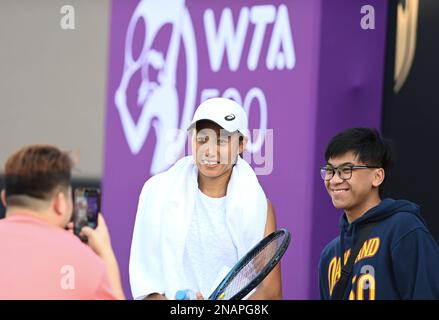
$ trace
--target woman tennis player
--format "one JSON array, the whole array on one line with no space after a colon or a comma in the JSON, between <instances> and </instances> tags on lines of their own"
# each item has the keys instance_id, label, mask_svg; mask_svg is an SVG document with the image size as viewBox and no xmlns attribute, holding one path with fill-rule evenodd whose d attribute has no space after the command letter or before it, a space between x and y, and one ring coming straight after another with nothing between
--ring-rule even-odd
<instances>
[{"instance_id":1,"label":"woman tennis player","mask_svg":"<svg viewBox=\"0 0 439 320\"><path fill-rule=\"evenodd\" d=\"M205 101L198 107L188 130L192 148L192 155L182 158L167 171L150 178L145 184L140 195L132 242L129 268L132 293L135 299L174 299L177 290L188 289L198 293L197 298L208 297L235 263L266 235L272 233L276 228L274 209L264 193L252 168L240 155L244 152L247 139L247 117L243 108L234 101L223 98L214 98ZM249 294L248 299L282 299L280 266L278 264L259 286Z\"/></svg>"}]
</instances>

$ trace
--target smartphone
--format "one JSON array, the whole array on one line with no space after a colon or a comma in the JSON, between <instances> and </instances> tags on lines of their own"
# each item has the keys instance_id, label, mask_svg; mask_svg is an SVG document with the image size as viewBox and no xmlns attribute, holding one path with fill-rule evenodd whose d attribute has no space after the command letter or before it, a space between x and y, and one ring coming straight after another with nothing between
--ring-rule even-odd
<instances>
[{"instance_id":1,"label":"smartphone","mask_svg":"<svg viewBox=\"0 0 439 320\"><path fill-rule=\"evenodd\" d=\"M74 230L74 234L81 238L81 240L85 242L88 240L87 237L83 237L79 236L81 229L85 226L95 229L97 227L98 219L98 215L100 212L100 204L101 200L100 191L98 188L76 188L74 192L74 209L73 218Z\"/></svg>"}]
</instances>

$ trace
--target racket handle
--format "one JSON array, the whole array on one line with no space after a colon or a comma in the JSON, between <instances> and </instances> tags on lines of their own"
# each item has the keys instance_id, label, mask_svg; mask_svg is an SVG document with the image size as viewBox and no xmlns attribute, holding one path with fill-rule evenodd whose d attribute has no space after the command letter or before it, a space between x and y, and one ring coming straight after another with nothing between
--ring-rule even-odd
<instances>
[{"instance_id":1,"label":"racket handle","mask_svg":"<svg viewBox=\"0 0 439 320\"><path fill-rule=\"evenodd\" d=\"M193 290L187 289L183 290L180 290L176 292L175 297L176 300L196 300L196 294Z\"/></svg>"}]
</instances>

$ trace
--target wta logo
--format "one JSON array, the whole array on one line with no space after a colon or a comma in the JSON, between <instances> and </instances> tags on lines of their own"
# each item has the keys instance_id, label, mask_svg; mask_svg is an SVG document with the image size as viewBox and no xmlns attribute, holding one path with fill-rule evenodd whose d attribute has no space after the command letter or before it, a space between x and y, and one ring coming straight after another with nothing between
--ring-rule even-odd
<instances>
[{"instance_id":1,"label":"wta logo","mask_svg":"<svg viewBox=\"0 0 439 320\"><path fill-rule=\"evenodd\" d=\"M167 169L185 153L187 134L186 130L190 123L196 106L208 98L220 96L233 99L244 108L248 116L253 112L258 115L259 122L251 133L246 148L248 155L252 156L255 163L265 163L264 170L255 170L257 174L269 174L273 169L273 133L267 129L268 119L268 102L264 90L260 85L248 86L248 81L237 83L237 87L223 85L221 89L209 84L217 72L254 72L263 69L268 73L285 70L292 70L296 62L293 40L287 7L283 5L261 5L240 8L237 20L232 18L232 9L224 8L219 16L215 16L214 11L208 7L196 21L202 21L204 27L195 32L192 18L184 0L169 0L165 1L143 0L136 7L130 19L125 35L123 70L114 98L126 140L132 154L137 155L142 149L149 135L155 133L155 142L150 171L152 175ZM200 85L200 61L207 61L203 66L203 75L207 72L211 72ZM244 52L245 42L249 42L249 50ZM263 82L266 76L252 80ZM267 48L263 49L264 40ZM144 29L144 37L140 31ZM137 114L136 120L133 114Z\"/></svg>"}]
</instances>

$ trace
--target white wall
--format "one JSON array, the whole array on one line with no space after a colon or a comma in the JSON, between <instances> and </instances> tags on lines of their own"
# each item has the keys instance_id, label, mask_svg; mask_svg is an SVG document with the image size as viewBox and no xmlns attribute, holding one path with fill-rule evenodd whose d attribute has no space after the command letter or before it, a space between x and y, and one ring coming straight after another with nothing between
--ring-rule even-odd
<instances>
[{"instance_id":1,"label":"white wall","mask_svg":"<svg viewBox=\"0 0 439 320\"><path fill-rule=\"evenodd\" d=\"M0 175L3 171L4 163L9 155L20 147L27 144L44 143L54 144L62 149L79 152L80 162L74 174L79 177L96 178L101 177L102 167L103 141L105 106L110 5L108 0L0 0ZM59 10L65 5L72 5L75 10L75 30L63 30L60 25L62 15Z\"/></svg>"}]
</instances>

